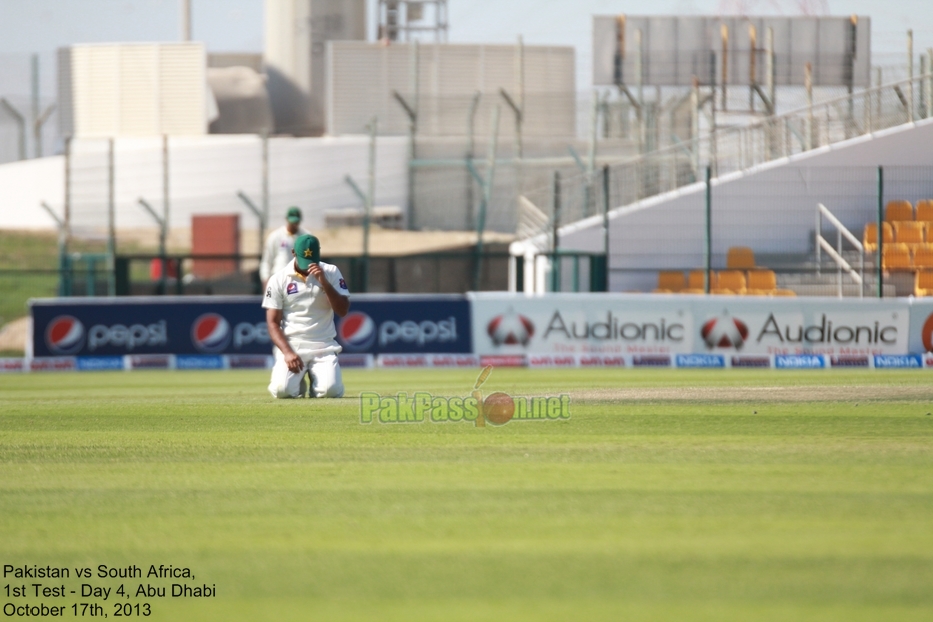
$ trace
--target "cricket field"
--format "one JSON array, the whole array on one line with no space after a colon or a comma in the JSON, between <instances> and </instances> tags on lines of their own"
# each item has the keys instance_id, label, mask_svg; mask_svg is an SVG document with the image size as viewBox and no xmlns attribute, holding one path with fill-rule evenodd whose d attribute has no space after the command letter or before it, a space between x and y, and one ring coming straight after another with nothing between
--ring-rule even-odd
<instances>
[{"instance_id":1,"label":"cricket field","mask_svg":"<svg viewBox=\"0 0 933 622\"><path fill-rule=\"evenodd\" d=\"M450 370L344 370L348 397L340 400L272 400L266 392L267 371L162 371L8 374L0 376L0 593L4 620L30 617L59 608L63 617L130 617L164 621L545 620L873 621L933 619L933 377L926 371L618 370L495 369L480 390L524 398L565 396L561 414L478 427L469 419L383 423L374 409L363 422L360 394L400 403L397 394L423 394L452 412L473 394L479 369Z\"/></svg>"}]
</instances>

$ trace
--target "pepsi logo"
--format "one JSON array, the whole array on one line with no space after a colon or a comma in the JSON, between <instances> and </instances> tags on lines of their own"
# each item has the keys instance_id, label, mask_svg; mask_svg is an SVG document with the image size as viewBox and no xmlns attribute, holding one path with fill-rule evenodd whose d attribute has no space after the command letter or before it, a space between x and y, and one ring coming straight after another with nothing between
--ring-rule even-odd
<instances>
[{"instance_id":1,"label":"pepsi logo","mask_svg":"<svg viewBox=\"0 0 933 622\"><path fill-rule=\"evenodd\" d=\"M534 326L530 319L517 313L510 309L508 313L497 316L491 320L487 326L487 331L495 346L508 345L527 345L534 333Z\"/></svg>"},{"instance_id":2,"label":"pepsi logo","mask_svg":"<svg viewBox=\"0 0 933 622\"><path fill-rule=\"evenodd\" d=\"M340 320L337 329L337 335L340 343L350 349L365 349L372 345L375 340L376 334L376 327L374 322L370 316L362 312L350 312Z\"/></svg>"},{"instance_id":3,"label":"pepsi logo","mask_svg":"<svg viewBox=\"0 0 933 622\"><path fill-rule=\"evenodd\" d=\"M725 316L711 319L702 325L701 335L708 348L729 348L740 349L748 337L748 329L745 323L736 318Z\"/></svg>"},{"instance_id":4,"label":"pepsi logo","mask_svg":"<svg viewBox=\"0 0 933 622\"><path fill-rule=\"evenodd\" d=\"M924 323L922 330L922 342L926 352L933 352L933 314L931 314Z\"/></svg>"},{"instance_id":5,"label":"pepsi logo","mask_svg":"<svg viewBox=\"0 0 933 622\"><path fill-rule=\"evenodd\" d=\"M203 352L214 353L222 351L229 345L231 338L231 332L230 325L224 317L215 313L208 313L200 316L193 322L191 330L192 342L197 349Z\"/></svg>"},{"instance_id":6,"label":"pepsi logo","mask_svg":"<svg viewBox=\"0 0 933 622\"><path fill-rule=\"evenodd\" d=\"M83 348L85 341L85 328L81 321L72 316L65 315L57 317L50 322L45 333L46 344L53 353L66 355L75 353Z\"/></svg>"}]
</instances>

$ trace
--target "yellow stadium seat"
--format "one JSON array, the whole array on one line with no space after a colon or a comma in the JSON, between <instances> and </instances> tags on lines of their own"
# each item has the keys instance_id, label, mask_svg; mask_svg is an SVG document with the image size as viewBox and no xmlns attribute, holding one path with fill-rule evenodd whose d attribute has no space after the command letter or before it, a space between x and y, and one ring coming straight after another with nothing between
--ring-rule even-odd
<instances>
[{"instance_id":1,"label":"yellow stadium seat","mask_svg":"<svg viewBox=\"0 0 933 622\"><path fill-rule=\"evenodd\" d=\"M921 222L911 221L899 221L893 223L896 243L905 243L912 247L916 245L924 244L925 224Z\"/></svg>"},{"instance_id":2,"label":"yellow stadium seat","mask_svg":"<svg viewBox=\"0 0 933 622\"><path fill-rule=\"evenodd\" d=\"M705 292L705 285L704 283L706 272L705 270L691 270L688 276L688 289L694 290L698 290L701 292ZM718 280L716 271L710 271L710 282L709 286L711 291L718 288Z\"/></svg>"},{"instance_id":3,"label":"yellow stadium seat","mask_svg":"<svg viewBox=\"0 0 933 622\"><path fill-rule=\"evenodd\" d=\"M875 252L877 249L877 223L873 222L866 224L863 237L863 245L866 252ZM886 246L894 241L893 229L890 223L884 222L882 227L883 235L883 241Z\"/></svg>"},{"instance_id":4,"label":"yellow stadium seat","mask_svg":"<svg viewBox=\"0 0 933 622\"><path fill-rule=\"evenodd\" d=\"M918 269L933 269L933 244L929 243L913 248L913 266Z\"/></svg>"},{"instance_id":5,"label":"yellow stadium seat","mask_svg":"<svg viewBox=\"0 0 933 622\"><path fill-rule=\"evenodd\" d=\"M916 221L920 222L933 223L933 199L924 199L918 201L916 207Z\"/></svg>"},{"instance_id":6,"label":"yellow stadium seat","mask_svg":"<svg viewBox=\"0 0 933 622\"><path fill-rule=\"evenodd\" d=\"M900 243L892 243L883 247L882 266L884 270L910 270L912 267L910 249L906 244Z\"/></svg>"},{"instance_id":7,"label":"yellow stadium seat","mask_svg":"<svg viewBox=\"0 0 933 622\"><path fill-rule=\"evenodd\" d=\"M658 277L658 285L655 291L657 293L665 292L677 293L686 288L686 280L683 271L660 271Z\"/></svg>"},{"instance_id":8,"label":"yellow stadium seat","mask_svg":"<svg viewBox=\"0 0 933 622\"><path fill-rule=\"evenodd\" d=\"M896 200L887 202L885 213L885 221L890 222L914 220L913 207L909 201L903 200Z\"/></svg>"},{"instance_id":9,"label":"yellow stadium seat","mask_svg":"<svg viewBox=\"0 0 933 622\"><path fill-rule=\"evenodd\" d=\"M775 272L771 270L751 270L748 272L747 285L747 295L771 295L777 289L776 276Z\"/></svg>"},{"instance_id":10,"label":"yellow stadium seat","mask_svg":"<svg viewBox=\"0 0 933 622\"><path fill-rule=\"evenodd\" d=\"M921 270L916 272L915 281L915 290L914 295L919 297L928 296L933 296L933 270Z\"/></svg>"},{"instance_id":11,"label":"yellow stadium seat","mask_svg":"<svg viewBox=\"0 0 933 622\"><path fill-rule=\"evenodd\" d=\"M745 274L742 270L726 270L718 272L718 285L717 290L726 290L731 293L742 295L746 293L747 286Z\"/></svg>"},{"instance_id":12,"label":"yellow stadium seat","mask_svg":"<svg viewBox=\"0 0 933 622\"><path fill-rule=\"evenodd\" d=\"M754 253L750 247L730 247L727 253L727 269L732 270L747 270L756 268Z\"/></svg>"}]
</instances>

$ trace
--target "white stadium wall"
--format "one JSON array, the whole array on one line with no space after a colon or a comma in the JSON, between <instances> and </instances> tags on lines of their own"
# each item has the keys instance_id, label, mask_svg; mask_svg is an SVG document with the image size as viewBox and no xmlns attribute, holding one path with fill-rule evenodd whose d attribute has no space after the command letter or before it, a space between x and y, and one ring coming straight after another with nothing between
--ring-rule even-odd
<instances>
[{"instance_id":1,"label":"white stadium wall","mask_svg":"<svg viewBox=\"0 0 933 622\"><path fill-rule=\"evenodd\" d=\"M902 126L763 165L745 172L727 175L712 182L714 212L712 226L714 268L720 268L729 246L749 246L757 253L806 253L811 249L817 202L822 202L860 238L865 223L877 217L877 167L933 166L933 120L924 120L912 126ZM611 269L690 269L704 265L705 184L699 183L613 210L610 214ZM560 247L565 250L600 251L603 247L602 217L594 217L560 229ZM657 284L657 272L613 272L610 276L610 291L650 291ZM900 181L894 175L885 178L884 197L913 200L930 197L917 195L917 184Z\"/></svg>"},{"instance_id":2,"label":"white stadium wall","mask_svg":"<svg viewBox=\"0 0 933 622\"><path fill-rule=\"evenodd\" d=\"M260 138L250 135L174 137L169 140L169 161L170 229L190 227L192 214L240 214L243 229L258 229L257 220L236 195L241 190L259 207L262 199L262 148ZM363 135L332 138L274 138L269 141L270 226L279 226L289 205L299 205L305 214L305 225L311 228L323 227L325 211L360 206L359 200L344 180L346 174L366 186L369 139ZM39 205L44 201L58 214L64 213L65 158L57 156L0 165L0 229L54 229L55 223ZM152 219L137 203L143 197L160 213L163 205L162 142L159 138L117 139L114 152L116 228L155 227ZM74 232L91 234L106 229L108 193L108 142L103 139L74 142L71 181L71 206ZM407 144L404 138L381 138L377 140L376 205L404 206L407 202Z\"/></svg>"}]
</instances>

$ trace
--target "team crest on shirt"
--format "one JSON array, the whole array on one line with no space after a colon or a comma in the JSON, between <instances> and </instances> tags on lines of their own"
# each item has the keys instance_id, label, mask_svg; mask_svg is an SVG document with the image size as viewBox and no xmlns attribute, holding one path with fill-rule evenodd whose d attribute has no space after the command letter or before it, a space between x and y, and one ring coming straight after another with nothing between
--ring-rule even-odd
<instances>
[{"instance_id":1,"label":"team crest on shirt","mask_svg":"<svg viewBox=\"0 0 933 622\"><path fill-rule=\"evenodd\" d=\"M346 281L342 278L339 279L339 284L340 288L345 289L345 290L348 289L347 286Z\"/></svg>"},{"instance_id":2,"label":"team crest on shirt","mask_svg":"<svg viewBox=\"0 0 933 622\"><path fill-rule=\"evenodd\" d=\"M286 292L289 295L298 293L298 287L296 283L292 282L287 285Z\"/></svg>"}]
</instances>

